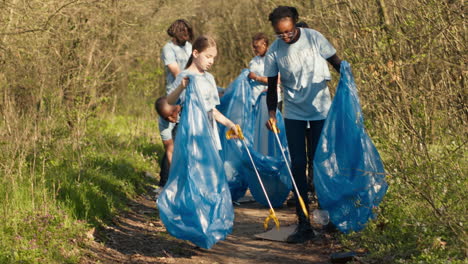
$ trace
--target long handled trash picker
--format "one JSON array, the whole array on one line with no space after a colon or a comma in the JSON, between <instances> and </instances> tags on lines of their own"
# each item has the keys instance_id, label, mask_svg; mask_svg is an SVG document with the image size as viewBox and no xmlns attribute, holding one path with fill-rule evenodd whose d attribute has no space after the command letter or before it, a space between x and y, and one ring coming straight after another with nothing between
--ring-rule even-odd
<instances>
[{"instance_id":1,"label":"long handled trash picker","mask_svg":"<svg viewBox=\"0 0 468 264\"><path fill-rule=\"evenodd\" d=\"M282 155L284 159L291 178L294 187L299 201L301 207L306 217L308 218L309 216L308 212L306 208L305 203L300 194L295 181L290 167L287 161L287 159L282 145L278 135L280 132L276 125L272 120L273 119L269 119L268 121L276 137L278 143L281 150Z\"/></svg>"},{"instance_id":2,"label":"long handled trash picker","mask_svg":"<svg viewBox=\"0 0 468 264\"><path fill-rule=\"evenodd\" d=\"M267 201L270 208L269 215L264 221L264 229L267 230L268 228L268 224L270 220L273 220L277 228L279 231L280 225L279 221L272 206L267 193L260 176L254 162L250 152L244 140L245 139L241 129L239 125L236 125L237 133L240 141L241 141L247 152L254 169ZM228 139L232 139L234 135L235 134L233 130L228 130L226 134L226 138Z\"/></svg>"}]
</instances>

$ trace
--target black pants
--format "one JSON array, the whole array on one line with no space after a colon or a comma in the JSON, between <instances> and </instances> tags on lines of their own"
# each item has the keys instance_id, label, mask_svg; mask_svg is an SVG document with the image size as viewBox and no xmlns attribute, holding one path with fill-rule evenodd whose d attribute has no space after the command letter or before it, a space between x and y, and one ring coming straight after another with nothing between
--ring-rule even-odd
<instances>
[{"instance_id":1,"label":"black pants","mask_svg":"<svg viewBox=\"0 0 468 264\"><path fill-rule=\"evenodd\" d=\"M308 203L308 197L307 192L310 190L306 174L307 169L309 172L309 181L313 187L313 161L315 153L324 122L324 120L310 121L305 121L289 119L285 119L285 124L286 132L291 159L291 169L299 191L305 203ZM301 210L299 202L296 200L296 211Z\"/></svg>"},{"instance_id":2,"label":"black pants","mask_svg":"<svg viewBox=\"0 0 468 264\"><path fill-rule=\"evenodd\" d=\"M167 157L167 153L165 152L163 157L161 161L160 162L160 180L158 186L162 188L164 187L168 179L169 175L170 168L169 161ZM175 140L176 132L178 124L176 124L172 131L172 138L175 145Z\"/></svg>"},{"instance_id":3,"label":"black pants","mask_svg":"<svg viewBox=\"0 0 468 264\"><path fill-rule=\"evenodd\" d=\"M166 152L165 152L160 164L160 174L159 187L163 188L165 185L168 179L170 167Z\"/></svg>"}]
</instances>

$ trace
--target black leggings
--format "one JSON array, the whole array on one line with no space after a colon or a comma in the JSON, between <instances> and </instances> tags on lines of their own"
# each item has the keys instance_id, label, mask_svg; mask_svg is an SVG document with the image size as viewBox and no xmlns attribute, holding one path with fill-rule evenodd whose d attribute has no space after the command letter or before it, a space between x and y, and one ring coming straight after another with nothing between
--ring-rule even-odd
<instances>
[{"instance_id":1,"label":"black leggings","mask_svg":"<svg viewBox=\"0 0 468 264\"><path fill-rule=\"evenodd\" d=\"M313 189L309 188L306 174L306 170L308 167L309 181L313 187L313 161L315 153L324 122L324 120L310 121L306 121L289 119L285 119L285 124L286 132L291 159L291 169L299 191L305 203L308 203L308 197L307 193L310 189L314 193ZM309 123L309 127L308 129L307 123ZM299 206L298 202L295 206Z\"/></svg>"},{"instance_id":2,"label":"black leggings","mask_svg":"<svg viewBox=\"0 0 468 264\"><path fill-rule=\"evenodd\" d=\"M169 176L170 168L169 162L166 151L161 161L160 162L160 180L158 186L162 188L164 187L168 180ZM174 127L172 131L172 137L174 144L178 125L178 122Z\"/></svg>"}]
</instances>

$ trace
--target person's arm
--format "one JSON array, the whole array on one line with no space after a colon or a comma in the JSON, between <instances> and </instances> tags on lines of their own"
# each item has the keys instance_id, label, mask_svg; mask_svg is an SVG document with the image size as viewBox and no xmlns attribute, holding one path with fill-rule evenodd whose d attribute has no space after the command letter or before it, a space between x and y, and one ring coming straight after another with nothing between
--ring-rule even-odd
<instances>
[{"instance_id":1,"label":"person's arm","mask_svg":"<svg viewBox=\"0 0 468 264\"><path fill-rule=\"evenodd\" d=\"M173 76L174 78L182 71L179 68L178 64L174 62L175 63L168 64L167 66L170 72Z\"/></svg>"},{"instance_id":2,"label":"person's arm","mask_svg":"<svg viewBox=\"0 0 468 264\"><path fill-rule=\"evenodd\" d=\"M167 100L169 104L175 105L180 96L180 95L186 87L189 81L188 77L184 77L181 82L179 86L174 90L167 95Z\"/></svg>"},{"instance_id":3,"label":"person's arm","mask_svg":"<svg viewBox=\"0 0 468 264\"><path fill-rule=\"evenodd\" d=\"M277 75L273 77L268 77L268 81L267 100L267 105L270 119L276 124L276 112L278 101L277 103L278 97L277 93L278 75ZM272 128L269 122L268 121L266 125L268 129L272 130Z\"/></svg>"},{"instance_id":4,"label":"person's arm","mask_svg":"<svg viewBox=\"0 0 468 264\"><path fill-rule=\"evenodd\" d=\"M174 144L173 139L168 139L170 140L163 140L164 148L165 148L168 161L170 167L171 163L174 149Z\"/></svg>"},{"instance_id":5,"label":"person's arm","mask_svg":"<svg viewBox=\"0 0 468 264\"><path fill-rule=\"evenodd\" d=\"M257 75L253 72L250 72L248 76L251 79L255 81L260 82L266 84L268 83L268 78L266 77L261 76Z\"/></svg>"},{"instance_id":6,"label":"person's arm","mask_svg":"<svg viewBox=\"0 0 468 264\"><path fill-rule=\"evenodd\" d=\"M216 121L230 129L234 128L235 126L235 125L231 120L226 117L220 112L215 108L213 108L213 116Z\"/></svg>"},{"instance_id":7,"label":"person's arm","mask_svg":"<svg viewBox=\"0 0 468 264\"><path fill-rule=\"evenodd\" d=\"M334 68L339 74L340 72L341 59L335 54L333 55L326 60L334 67Z\"/></svg>"},{"instance_id":8,"label":"person's arm","mask_svg":"<svg viewBox=\"0 0 468 264\"><path fill-rule=\"evenodd\" d=\"M231 120L226 117L220 112L215 108L213 108L213 116L215 120L229 129L234 131L235 135L238 136L238 133L236 128L236 124L234 124Z\"/></svg>"},{"instance_id":9,"label":"person's arm","mask_svg":"<svg viewBox=\"0 0 468 264\"><path fill-rule=\"evenodd\" d=\"M181 70L177 64L176 55L174 51L169 44L166 44L163 48L161 52L161 58L164 64L168 69L171 74L172 74L174 78L179 74Z\"/></svg>"},{"instance_id":10,"label":"person's arm","mask_svg":"<svg viewBox=\"0 0 468 264\"><path fill-rule=\"evenodd\" d=\"M267 99L266 97L268 112L269 110L269 121L265 124L269 130L273 130L271 123L276 126L276 112L278 104L278 91L277 93L279 74L280 70L277 63L276 53L278 49L276 40L270 47L265 56L264 69L264 73L267 77Z\"/></svg>"}]
</instances>

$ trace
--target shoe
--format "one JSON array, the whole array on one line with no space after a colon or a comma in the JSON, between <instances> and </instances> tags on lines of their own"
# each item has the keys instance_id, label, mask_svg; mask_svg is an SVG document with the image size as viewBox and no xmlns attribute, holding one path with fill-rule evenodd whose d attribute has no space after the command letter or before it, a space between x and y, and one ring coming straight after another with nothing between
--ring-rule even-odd
<instances>
[{"instance_id":1,"label":"shoe","mask_svg":"<svg viewBox=\"0 0 468 264\"><path fill-rule=\"evenodd\" d=\"M326 225L325 225L322 227L325 232L330 233L335 233L339 232L338 228L331 222L330 222Z\"/></svg>"},{"instance_id":2,"label":"shoe","mask_svg":"<svg viewBox=\"0 0 468 264\"><path fill-rule=\"evenodd\" d=\"M311 226L302 225L300 224L296 229L294 233L289 236L286 240L287 243L303 243L314 239L315 238L315 234Z\"/></svg>"},{"instance_id":3,"label":"shoe","mask_svg":"<svg viewBox=\"0 0 468 264\"><path fill-rule=\"evenodd\" d=\"M296 203L296 214L298 217L298 222L299 224L294 233L289 236L286 240L287 243L303 243L307 241L311 240L315 238L315 234L312 228L309 217L304 214L304 212L299 204L300 203ZM308 215L309 211L309 206L307 202L308 201L305 201L305 205L307 213ZM304 198L307 200L307 197Z\"/></svg>"}]
</instances>

